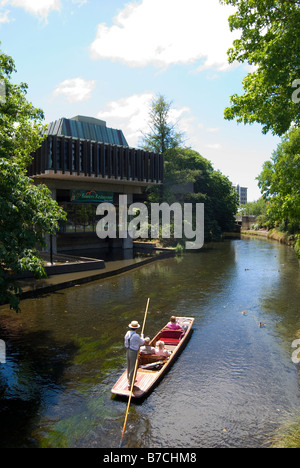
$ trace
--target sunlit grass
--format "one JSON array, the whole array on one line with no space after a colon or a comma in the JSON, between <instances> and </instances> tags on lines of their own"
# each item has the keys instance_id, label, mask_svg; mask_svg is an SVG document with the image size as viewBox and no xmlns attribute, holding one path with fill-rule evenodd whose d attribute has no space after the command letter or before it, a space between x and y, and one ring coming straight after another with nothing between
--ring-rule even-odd
<instances>
[{"instance_id":1,"label":"sunlit grass","mask_svg":"<svg viewBox=\"0 0 300 468\"><path fill-rule=\"evenodd\" d=\"M271 448L300 448L300 416L298 415L296 421L291 423L288 423L279 428L278 430L272 438Z\"/></svg>"}]
</instances>

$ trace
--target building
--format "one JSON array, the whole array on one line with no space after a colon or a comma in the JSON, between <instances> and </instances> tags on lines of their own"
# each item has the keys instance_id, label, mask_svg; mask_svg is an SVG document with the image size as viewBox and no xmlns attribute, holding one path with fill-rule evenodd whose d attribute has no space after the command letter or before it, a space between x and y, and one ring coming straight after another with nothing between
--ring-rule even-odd
<instances>
[{"instance_id":1,"label":"building","mask_svg":"<svg viewBox=\"0 0 300 468\"><path fill-rule=\"evenodd\" d=\"M104 202L113 203L118 210L119 195L126 194L128 204L134 203L135 199L141 196L146 187L158 185L163 183L163 155L129 147L122 131L108 128L103 120L82 116L77 116L70 119L62 118L49 124L47 136L42 145L34 154L32 163L28 170L28 175L32 177L36 184L46 184L51 191L53 197L61 205L67 213L67 220L61 227L60 231L53 240L53 252L75 253L80 250L95 249L100 249L108 246L113 247L132 248L132 242L131 238L123 239L108 239L100 240L96 234L96 208L99 203Z\"/></svg>"},{"instance_id":2,"label":"building","mask_svg":"<svg viewBox=\"0 0 300 468\"><path fill-rule=\"evenodd\" d=\"M256 222L257 216L251 215L237 215L236 218L236 227L238 226L240 230L250 230L253 224L254 225Z\"/></svg>"},{"instance_id":3,"label":"building","mask_svg":"<svg viewBox=\"0 0 300 468\"><path fill-rule=\"evenodd\" d=\"M242 187L239 185L234 186L234 187L237 191L239 195L239 203L243 205L246 204L247 204L247 188L243 187Z\"/></svg>"}]
</instances>

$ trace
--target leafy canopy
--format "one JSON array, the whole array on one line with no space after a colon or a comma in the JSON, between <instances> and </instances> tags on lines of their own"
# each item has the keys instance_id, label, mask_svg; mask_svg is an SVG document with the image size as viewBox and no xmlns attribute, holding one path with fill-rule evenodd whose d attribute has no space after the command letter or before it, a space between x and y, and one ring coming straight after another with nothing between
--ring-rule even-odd
<instances>
[{"instance_id":1,"label":"leafy canopy","mask_svg":"<svg viewBox=\"0 0 300 468\"><path fill-rule=\"evenodd\" d=\"M41 144L44 137L42 133L43 128L41 123L44 116L42 110L34 107L31 103L27 101L26 96L28 86L24 83L18 84L12 84L12 73L16 71L15 65L13 59L0 51L0 80L5 86L5 99L0 108L0 158L13 158L24 169L31 163L31 153L35 151Z\"/></svg>"},{"instance_id":2,"label":"leafy canopy","mask_svg":"<svg viewBox=\"0 0 300 468\"><path fill-rule=\"evenodd\" d=\"M286 230L293 232L300 232L300 132L300 128L294 128L284 136L281 143L273 153L271 160L264 163L262 172L258 177L258 182L264 198L269 202L269 207L268 211L275 223L283 223Z\"/></svg>"},{"instance_id":3,"label":"leafy canopy","mask_svg":"<svg viewBox=\"0 0 300 468\"><path fill-rule=\"evenodd\" d=\"M31 272L37 277L46 276L42 261L38 255L37 246L45 245L44 237L46 233L54 234L59 228L59 222L65 218L65 214L51 196L50 190L44 185L35 186L33 182L26 174L26 168L31 160L31 155L40 145L43 139L41 122L43 117L42 111L36 108L26 100L26 92L27 86L23 83L19 85L11 83L11 75L16 70L13 59L0 51L0 78L5 84L5 99L1 99L0 110L0 304L9 303L11 308L19 311L19 297L20 289L13 279L13 275L27 271Z\"/></svg>"},{"instance_id":4,"label":"leafy canopy","mask_svg":"<svg viewBox=\"0 0 300 468\"><path fill-rule=\"evenodd\" d=\"M159 151L164 147L164 183L162 187L152 188L148 197L148 201L159 203L167 202L171 204L175 202L186 203L205 203L205 224L204 228L206 240L219 237L222 231L230 230L234 223L235 214L238 206L237 194L228 178L215 170L210 162L196 151L183 145L180 133L176 132L173 126L169 126L169 115L171 108L171 103L167 103L164 97L160 96L152 104L150 115L151 122L163 122L164 125L153 125L151 134L144 148L153 151Z\"/></svg>"},{"instance_id":5,"label":"leafy canopy","mask_svg":"<svg viewBox=\"0 0 300 468\"><path fill-rule=\"evenodd\" d=\"M300 37L299 33L300 15L300 1L294 0L219 0L224 4L229 4L237 8L237 12L229 17L230 30L239 30L241 34L240 38L234 41L233 46L228 52L230 64L235 61L249 63L255 70L247 75L243 81L244 94L240 96L236 94L232 95L230 101L230 107L225 108L225 118L229 120L237 119L237 121L245 124L257 122L261 124L263 133L270 131L274 134L281 135L288 131L292 123L299 127L300 119L300 105L298 99L294 100L293 95L298 96L297 85L300 75Z\"/></svg>"},{"instance_id":6,"label":"leafy canopy","mask_svg":"<svg viewBox=\"0 0 300 468\"><path fill-rule=\"evenodd\" d=\"M171 104L167 102L163 96L160 95L152 101L149 113L149 122L150 132L144 135L142 148L146 150L164 154L167 149L177 147L182 144L182 134L176 130L176 125L172 123L170 118Z\"/></svg>"}]
</instances>

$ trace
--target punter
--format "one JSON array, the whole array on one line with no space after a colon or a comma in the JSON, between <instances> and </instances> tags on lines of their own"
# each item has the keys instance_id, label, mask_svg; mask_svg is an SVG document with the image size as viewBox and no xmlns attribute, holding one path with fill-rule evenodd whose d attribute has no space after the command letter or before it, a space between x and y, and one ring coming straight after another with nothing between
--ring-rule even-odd
<instances>
[{"instance_id":1,"label":"punter","mask_svg":"<svg viewBox=\"0 0 300 468\"><path fill-rule=\"evenodd\" d=\"M130 330L126 333L124 341L125 342L125 346L127 350L127 369L128 389L131 389L132 383L134 377L134 373L136 361L140 346L144 345L144 339L143 335L140 336L136 331L141 327L137 321L132 321L128 326Z\"/></svg>"}]
</instances>

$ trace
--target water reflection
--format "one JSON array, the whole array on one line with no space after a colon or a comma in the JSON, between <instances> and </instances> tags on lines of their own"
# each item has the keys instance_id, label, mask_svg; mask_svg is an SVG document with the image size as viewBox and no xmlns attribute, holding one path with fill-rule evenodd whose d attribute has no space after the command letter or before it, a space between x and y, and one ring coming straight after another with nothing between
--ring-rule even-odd
<instances>
[{"instance_id":1,"label":"water reflection","mask_svg":"<svg viewBox=\"0 0 300 468\"><path fill-rule=\"evenodd\" d=\"M127 403L111 398L110 390L125 366L123 337L132 318L142 320L147 298L152 297L145 332L151 336L168 320L170 314L195 316L194 332L186 349L169 373L147 400L131 408L125 442L128 447L227 447L262 446L270 432L299 405L298 370L291 360L291 344L300 328L299 309L299 267L292 251L275 243L253 240L235 240L209 246L200 252L160 261L116 277L76 287L41 298L23 301L21 314L15 315L4 307L0 308L0 338L7 342L7 364L0 365L1 379L1 447L118 447ZM259 328L259 322L265 322L265 327Z\"/></svg>"},{"instance_id":2,"label":"water reflection","mask_svg":"<svg viewBox=\"0 0 300 468\"><path fill-rule=\"evenodd\" d=\"M2 316L1 321L0 334L7 343L7 358L5 364L0 365L1 380L0 385L1 406L0 447L26 447L39 445L30 436L32 428L39 418L39 413L45 405L50 406L54 404L58 396L64 389L64 370L66 366L73 358L76 353L77 348L75 344L56 341L50 331L32 331L24 330L21 324L14 317Z\"/></svg>"}]
</instances>

